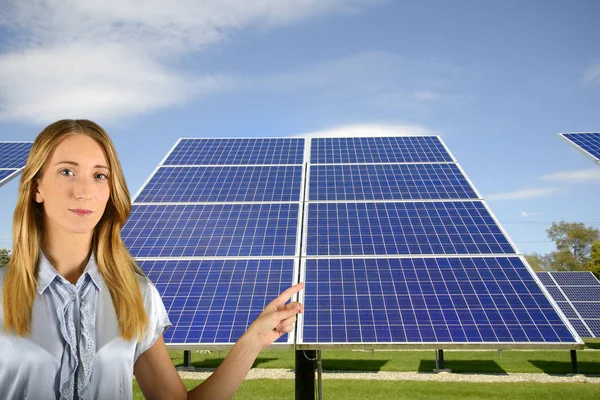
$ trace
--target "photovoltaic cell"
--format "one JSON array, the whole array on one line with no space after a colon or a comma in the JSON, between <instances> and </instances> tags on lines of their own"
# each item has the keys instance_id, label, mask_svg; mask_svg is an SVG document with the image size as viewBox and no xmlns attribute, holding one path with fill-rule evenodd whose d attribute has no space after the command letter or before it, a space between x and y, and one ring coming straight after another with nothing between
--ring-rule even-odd
<instances>
[{"instance_id":1,"label":"photovoltaic cell","mask_svg":"<svg viewBox=\"0 0 600 400\"><path fill-rule=\"evenodd\" d=\"M556 285L556 284L550 276L551 275L547 272L537 272L537 275L542 282L546 287L549 285Z\"/></svg>"},{"instance_id":2,"label":"photovoltaic cell","mask_svg":"<svg viewBox=\"0 0 600 400\"><path fill-rule=\"evenodd\" d=\"M311 164L362 163L389 163L422 162L450 162L454 161L439 139L434 136L413 137L374 137L352 138L311 138Z\"/></svg>"},{"instance_id":3,"label":"photovoltaic cell","mask_svg":"<svg viewBox=\"0 0 600 400\"><path fill-rule=\"evenodd\" d=\"M350 255L458 254L502 254L516 252L482 203L467 201L463 202L418 202L396 203L308 203L308 230L306 244L307 256Z\"/></svg>"},{"instance_id":4,"label":"photovoltaic cell","mask_svg":"<svg viewBox=\"0 0 600 400\"><path fill-rule=\"evenodd\" d=\"M576 330L577 334L584 338L595 337L593 336L592 336L590 331L583 323L580 319L569 319L569 321L575 330ZM596 336L598 336L597 333Z\"/></svg>"},{"instance_id":5,"label":"photovoltaic cell","mask_svg":"<svg viewBox=\"0 0 600 400\"><path fill-rule=\"evenodd\" d=\"M326 200L373 200L434 199L478 199L477 195L456 164L356 164L352 165L317 165L310 167L310 192L309 200L313 201Z\"/></svg>"},{"instance_id":6,"label":"photovoltaic cell","mask_svg":"<svg viewBox=\"0 0 600 400\"><path fill-rule=\"evenodd\" d=\"M574 338L520 259L516 257L456 258L307 259L304 301L303 343L461 343L537 342L548 343L572 342Z\"/></svg>"},{"instance_id":7,"label":"photovoltaic cell","mask_svg":"<svg viewBox=\"0 0 600 400\"><path fill-rule=\"evenodd\" d=\"M3 169L5 170L0 170L0 182L12 175L18 171L18 169Z\"/></svg>"},{"instance_id":8,"label":"photovoltaic cell","mask_svg":"<svg viewBox=\"0 0 600 400\"><path fill-rule=\"evenodd\" d=\"M571 142L583 151L596 160L597 163L600 162L600 133L571 133L569 134L561 134L564 138Z\"/></svg>"},{"instance_id":9,"label":"photovoltaic cell","mask_svg":"<svg viewBox=\"0 0 600 400\"><path fill-rule=\"evenodd\" d=\"M239 139L182 139L166 160L163 165L257 165L262 164L266 165L283 164L302 164L304 155L304 138L256 139Z\"/></svg>"},{"instance_id":10,"label":"photovoltaic cell","mask_svg":"<svg viewBox=\"0 0 600 400\"><path fill-rule=\"evenodd\" d=\"M136 203L147 202L258 202L268 201L279 202L301 201L300 195L302 180L302 166L267 166L231 167L227 166L217 167L160 167L136 199Z\"/></svg>"},{"instance_id":11,"label":"photovoltaic cell","mask_svg":"<svg viewBox=\"0 0 600 400\"><path fill-rule=\"evenodd\" d=\"M565 301L567 300L562 293L560 289L556 286L546 286L546 288L551 295L555 301Z\"/></svg>"},{"instance_id":12,"label":"photovoltaic cell","mask_svg":"<svg viewBox=\"0 0 600 400\"><path fill-rule=\"evenodd\" d=\"M32 145L32 142L0 142L0 168L3 169L7 168L10 169L19 169L24 167L26 163L28 155Z\"/></svg>"},{"instance_id":13,"label":"photovoltaic cell","mask_svg":"<svg viewBox=\"0 0 600 400\"><path fill-rule=\"evenodd\" d=\"M599 337L597 327L600 326L600 283L591 272L577 271L573 271L559 272L553 271L538 273L540 277L544 276L543 281L553 298L558 304L582 337ZM550 284L545 283L549 280Z\"/></svg>"},{"instance_id":14,"label":"photovoltaic cell","mask_svg":"<svg viewBox=\"0 0 600 400\"><path fill-rule=\"evenodd\" d=\"M551 272L551 274L554 279L559 286L596 286L600 287L600 283L594 276L591 272L577 271L573 271L571 272Z\"/></svg>"},{"instance_id":15,"label":"photovoltaic cell","mask_svg":"<svg viewBox=\"0 0 600 400\"><path fill-rule=\"evenodd\" d=\"M280 260L238 260L201 260L179 261L172 260L144 261L139 262L142 269L155 284L162 298L173 326L164 335L166 344L233 344L245 331L253 320L260 314L267 304L293 283L294 259ZM276 343L284 343L288 341L288 334L284 334Z\"/></svg>"},{"instance_id":16,"label":"photovoltaic cell","mask_svg":"<svg viewBox=\"0 0 600 400\"><path fill-rule=\"evenodd\" d=\"M296 253L299 203L282 204L229 204L195 205L133 205L131 214L122 231L122 238L134 257L185 257L220 256L224 257L239 256L294 256Z\"/></svg>"}]
</instances>

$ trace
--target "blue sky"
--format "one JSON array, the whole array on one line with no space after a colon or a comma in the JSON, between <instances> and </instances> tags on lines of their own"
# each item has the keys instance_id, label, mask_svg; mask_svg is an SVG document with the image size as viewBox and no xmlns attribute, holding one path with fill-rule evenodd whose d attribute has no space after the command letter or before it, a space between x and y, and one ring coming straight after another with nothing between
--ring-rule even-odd
<instances>
[{"instance_id":1,"label":"blue sky","mask_svg":"<svg viewBox=\"0 0 600 400\"><path fill-rule=\"evenodd\" d=\"M243 0L194 0L147 1L142 9L136 1L0 0L0 140L32 140L46 125L60 118L91 118L107 129L116 144L132 196L179 137L288 136L318 132L344 134L435 134L441 136L521 252L553 250L544 232L552 221L566 220L600 227L600 168L557 136L559 132L600 131L600 53L598 23L600 1L507 1L264 0L251 2ZM9 246L17 179L0 189L0 248Z\"/></svg>"}]
</instances>

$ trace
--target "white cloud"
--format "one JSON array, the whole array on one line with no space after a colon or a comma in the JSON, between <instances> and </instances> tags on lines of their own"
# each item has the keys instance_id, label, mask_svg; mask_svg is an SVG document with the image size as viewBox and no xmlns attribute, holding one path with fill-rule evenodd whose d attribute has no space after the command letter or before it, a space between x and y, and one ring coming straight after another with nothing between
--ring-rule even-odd
<instances>
[{"instance_id":1,"label":"white cloud","mask_svg":"<svg viewBox=\"0 0 600 400\"><path fill-rule=\"evenodd\" d=\"M600 183L600 168L593 168L589 169L572 171L565 171L549 174L544 175L539 178L543 180L564 183Z\"/></svg>"},{"instance_id":2,"label":"white cloud","mask_svg":"<svg viewBox=\"0 0 600 400\"><path fill-rule=\"evenodd\" d=\"M525 189L502 193L492 194L485 197L488 201L511 200L525 200L538 198L549 197L560 192L563 188L555 187L551 187L547 188L539 188Z\"/></svg>"},{"instance_id":3,"label":"white cloud","mask_svg":"<svg viewBox=\"0 0 600 400\"><path fill-rule=\"evenodd\" d=\"M435 135L438 134L424 127L416 125L395 125L373 124L358 124L356 125L348 125L317 131L304 133L296 136L303 137L368 137L391 136L412 136Z\"/></svg>"},{"instance_id":4,"label":"white cloud","mask_svg":"<svg viewBox=\"0 0 600 400\"><path fill-rule=\"evenodd\" d=\"M584 81L587 83L596 84L600 84L600 62L597 62L586 70L584 74Z\"/></svg>"},{"instance_id":5,"label":"white cloud","mask_svg":"<svg viewBox=\"0 0 600 400\"><path fill-rule=\"evenodd\" d=\"M521 217L528 218L526 217L539 216L542 214L538 212L531 212L521 211Z\"/></svg>"},{"instance_id":6,"label":"white cloud","mask_svg":"<svg viewBox=\"0 0 600 400\"><path fill-rule=\"evenodd\" d=\"M468 97L454 92L458 81L463 78L469 79L472 74L468 73L462 68L439 59L410 59L393 53L375 51L360 53L303 66L286 73L256 80L251 83L262 90L268 90L278 93L295 95L300 91L310 92L322 106L332 105L338 107L342 104L353 103L368 104L379 110L385 109L395 111L427 112L434 106L450 106L459 105L469 101Z\"/></svg>"},{"instance_id":7,"label":"white cloud","mask_svg":"<svg viewBox=\"0 0 600 400\"><path fill-rule=\"evenodd\" d=\"M232 81L222 76L205 76L199 73L193 76L184 76L174 68L179 56L200 50L206 46L227 40L237 30L250 27L269 27L294 23L312 16L334 12L355 12L366 6L382 3L382 0L206 0L201 2L193 0L149 0L142 2L138 0L64 0L59 2L52 0L13 0L0 7L0 25L7 27L11 34L4 53L0 55L0 118L43 122L67 115L80 116L117 116L138 113L183 102L190 97L229 87Z\"/></svg>"}]
</instances>

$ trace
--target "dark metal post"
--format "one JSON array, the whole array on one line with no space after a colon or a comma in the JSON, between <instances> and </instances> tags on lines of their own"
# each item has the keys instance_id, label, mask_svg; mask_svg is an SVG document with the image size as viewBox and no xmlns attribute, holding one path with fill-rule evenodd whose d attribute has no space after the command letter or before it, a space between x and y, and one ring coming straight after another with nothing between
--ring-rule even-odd
<instances>
[{"instance_id":1,"label":"dark metal post","mask_svg":"<svg viewBox=\"0 0 600 400\"><path fill-rule=\"evenodd\" d=\"M191 367L191 351L187 350L185 350L184 353L184 363L183 361L184 367L189 368Z\"/></svg>"},{"instance_id":2,"label":"dark metal post","mask_svg":"<svg viewBox=\"0 0 600 400\"><path fill-rule=\"evenodd\" d=\"M316 350L295 350L295 400L315 400L315 374L316 354Z\"/></svg>"},{"instance_id":3,"label":"dark metal post","mask_svg":"<svg viewBox=\"0 0 600 400\"><path fill-rule=\"evenodd\" d=\"M570 350L571 362L572 366L572 370L573 374L577 374L579 373L577 359L576 350Z\"/></svg>"},{"instance_id":4,"label":"dark metal post","mask_svg":"<svg viewBox=\"0 0 600 400\"><path fill-rule=\"evenodd\" d=\"M438 369L444 369L444 356L443 351L444 350L440 349L438 351L439 358L438 356L439 362Z\"/></svg>"}]
</instances>

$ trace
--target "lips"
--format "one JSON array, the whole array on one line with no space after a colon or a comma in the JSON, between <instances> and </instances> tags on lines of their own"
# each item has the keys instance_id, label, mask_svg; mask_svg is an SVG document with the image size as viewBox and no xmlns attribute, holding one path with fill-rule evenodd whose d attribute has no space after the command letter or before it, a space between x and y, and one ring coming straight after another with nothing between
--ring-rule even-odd
<instances>
[{"instance_id":1,"label":"lips","mask_svg":"<svg viewBox=\"0 0 600 400\"><path fill-rule=\"evenodd\" d=\"M77 215L83 217L85 217L89 216L92 212L91 210L83 209L69 209L71 212Z\"/></svg>"}]
</instances>

